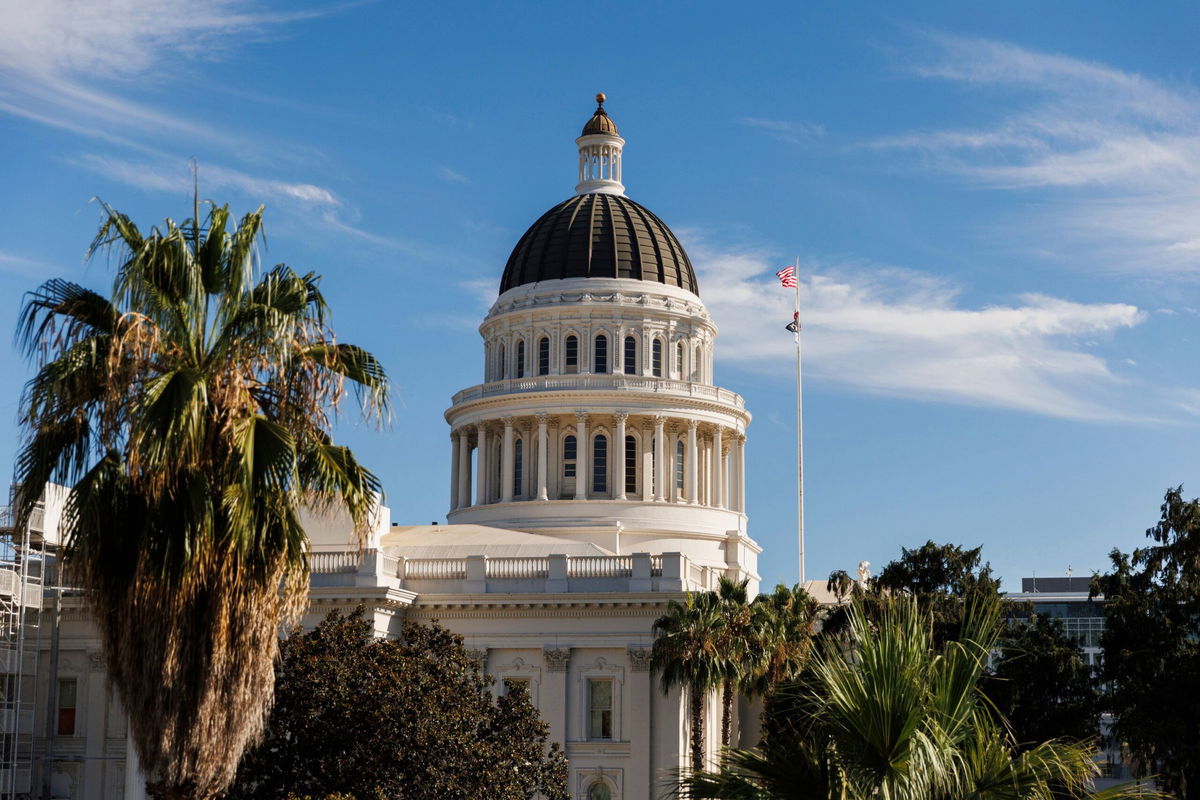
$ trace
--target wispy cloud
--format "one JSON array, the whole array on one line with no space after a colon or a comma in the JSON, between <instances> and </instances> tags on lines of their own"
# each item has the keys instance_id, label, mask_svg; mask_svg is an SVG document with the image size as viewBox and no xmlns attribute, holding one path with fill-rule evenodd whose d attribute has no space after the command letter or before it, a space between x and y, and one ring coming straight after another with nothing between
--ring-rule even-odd
<instances>
[{"instance_id":1,"label":"wispy cloud","mask_svg":"<svg viewBox=\"0 0 1200 800\"><path fill-rule=\"evenodd\" d=\"M120 95L120 86L132 90L135 83L168 81L177 67L188 60L218 60L249 41L278 36L282 25L320 15L321 11L305 10L280 13L257 11L235 0L213 0L201 6L181 0L101 0L85 3L30 3L19 0L0 0L0 79L0 100L5 111L102 139L135 133L135 138L181 134L207 141L233 143L233 135L189 118L167 113Z\"/></svg>"},{"instance_id":2,"label":"wispy cloud","mask_svg":"<svg viewBox=\"0 0 1200 800\"><path fill-rule=\"evenodd\" d=\"M440 178L449 183L466 184L470 182L469 178L465 175L446 166L438 166L437 173Z\"/></svg>"},{"instance_id":3,"label":"wispy cloud","mask_svg":"<svg viewBox=\"0 0 1200 800\"><path fill-rule=\"evenodd\" d=\"M1128 375L1114 370L1093 344L1145 322L1146 313L1125 303L1081 303L1034 293L1018 297L1014 303L972 307L961 304L959 287L924 272L849 263L821 263L803 270L803 282L806 372L819 381L866 392L941 402L1018 410L1046 416L1091 421L1146 421L1178 416L1186 402L1156 406L1144 399L1149 394ZM707 307L722 328L719 343L723 362L762 372L776 372L789 361L792 340L782 328L792 315L791 294L780 290L772 273L777 266L755 251L714 248L690 234L688 248L699 271Z\"/></svg>"},{"instance_id":4,"label":"wispy cloud","mask_svg":"<svg viewBox=\"0 0 1200 800\"><path fill-rule=\"evenodd\" d=\"M870 146L891 151L910 151L922 154L921 166L932 166L982 187L1010 191L1037 192L1042 204L1030 233L1045 240L1070 238L1072 248L1085 248L1090 264L1116 270L1152 270L1165 273L1200 275L1200 195L1194 190L1200 177L1200 92L1188 85L1172 85L1106 65L990 40L958 36L934 31L921 35L927 50L903 66L923 78L955 82L977 93L989 92L1001 114L978 127L913 131L877 139Z\"/></svg>"},{"instance_id":5,"label":"wispy cloud","mask_svg":"<svg viewBox=\"0 0 1200 800\"><path fill-rule=\"evenodd\" d=\"M200 170L205 191L211 190L230 189L258 198L292 201L311 206L330 208L336 208L343 205L330 189L303 182L290 182L256 176L220 165L202 164ZM163 159L153 160L132 160L95 154L87 154L76 160L79 165L107 177L144 190L190 193L193 185L189 164L182 160Z\"/></svg>"},{"instance_id":6,"label":"wispy cloud","mask_svg":"<svg viewBox=\"0 0 1200 800\"><path fill-rule=\"evenodd\" d=\"M768 131L773 137L783 141L797 143L810 140L825 135L825 130L823 126L809 121L794 121L755 117L743 117L738 121L742 125Z\"/></svg>"}]
</instances>

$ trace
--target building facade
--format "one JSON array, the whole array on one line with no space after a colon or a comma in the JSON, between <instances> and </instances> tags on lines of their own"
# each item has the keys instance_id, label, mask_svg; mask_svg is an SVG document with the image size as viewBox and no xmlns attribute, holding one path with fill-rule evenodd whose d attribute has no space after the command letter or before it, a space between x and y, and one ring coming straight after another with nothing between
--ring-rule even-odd
<instances>
[{"instance_id":1,"label":"building facade","mask_svg":"<svg viewBox=\"0 0 1200 800\"><path fill-rule=\"evenodd\" d=\"M704 307L691 263L673 232L648 209L624 195L622 140L600 97L579 138L575 194L541 216L518 241L501 274L498 296L482 324L482 381L455 394L444 416L450 428L448 525L402 526L382 506L366 546L360 548L346 519L309 517L306 526L312 544L310 626L333 610L366 606L379 636L397 633L401 620L435 621L462 635L482 667L496 678L496 692L521 681L570 761L570 791L577 800L648 800L661 795L672 772L685 764L689 722L678 690L662 693L649 670L653 623L672 599L715 587L719 576L748 580L756 592L758 547L748 534L745 500L745 445L750 416L740 395L712 383L716 326ZM26 637L38 666L30 672L21 745L7 765L22 781L0 795L80 800L144 798L144 783L128 741L124 712L107 691L98 637L78 596L64 587L47 590L41 617L51 620ZM51 550L57 545L56 491L51 491L33 536ZM718 703L709 703L708 729L717 730ZM738 734L750 745L754 735L749 724ZM742 707L740 718L752 721L756 715Z\"/></svg>"}]
</instances>

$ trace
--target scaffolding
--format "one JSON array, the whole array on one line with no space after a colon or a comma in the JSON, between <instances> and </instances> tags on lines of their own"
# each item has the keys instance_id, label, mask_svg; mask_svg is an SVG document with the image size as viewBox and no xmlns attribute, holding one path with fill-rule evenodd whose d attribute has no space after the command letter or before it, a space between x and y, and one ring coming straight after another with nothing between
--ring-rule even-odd
<instances>
[{"instance_id":1,"label":"scaffolding","mask_svg":"<svg viewBox=\"0 0 1200 800\"><path fill-rule=\"evenodd\" d=\"M43 583L47 564L44 531L45 508L39 502L32 513L28 524L19 529L15 527L12 507L0 507L0 800L16 800L31 796L34 750L36 680L42 623Z\"/></svg>"}]
</instances>

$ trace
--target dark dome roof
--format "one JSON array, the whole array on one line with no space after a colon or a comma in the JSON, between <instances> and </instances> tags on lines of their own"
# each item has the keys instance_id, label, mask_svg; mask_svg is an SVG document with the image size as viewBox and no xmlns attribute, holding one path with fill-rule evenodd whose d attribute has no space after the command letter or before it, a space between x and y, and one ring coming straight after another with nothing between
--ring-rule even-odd
<instances>
[{"instance_id":1,"label":"dark dome roof","mask_svg":"<svg viewBox=\"0 0 1200 800\"><path fill-rule=\"evenodd\" d=\"M699 295L698 284L689 259L675 236L661 220L646 208L622 195L591 193L572 197L543 214L519 240L507 262L500 287L501 293L518 286L545 280L586 277L639 279L678 287Z\"/></svg>"}]
</instances>

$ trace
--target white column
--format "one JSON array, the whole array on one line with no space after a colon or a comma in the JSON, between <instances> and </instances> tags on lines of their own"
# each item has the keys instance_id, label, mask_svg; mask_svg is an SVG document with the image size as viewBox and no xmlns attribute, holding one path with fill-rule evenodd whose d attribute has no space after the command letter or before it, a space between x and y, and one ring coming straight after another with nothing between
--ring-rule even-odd
<instances>
[{"instance_id":1,"label":"white column","mask_svg":"<svg viewBox=\"0 0 1200 800\"><path fill-rule=\"evenodd\" d=\"M513 417L507 416L501 419L504 426L503 440L501 456L501 502L513 502L514 460Z\"/></svg>"},{"instance_id":2,"label":"white column","mask_svg":"<svg viewBox=\"0 0 1200 800\"><path fill-rule=\"evenodd\" d=\"M615 440L610 455L610 462L613 466L612 473L614 482L613 495L616 500L626 500L626 470L625 451L626 423L628 416L627 412L620 411L615 414Z\"/></svg>"},{"instance_id":3,"label":"white column","mask_svg":"<svg viewBox=\"0 0 1200 800\"><path fill-rule=\"evenodd\" d=\"M487 491L488 487L487 474L489 470L487 449L487 434L485 423L479 422L477 428L476 475L477 479L476 494L476 505L484 505L488 503Z\"/></svg>"},{"instance_id":4,"label":"white column","mask_svg":"<svg viewBox=\"0 0 1200 800\"><path fill-rule=\"evenodd\" d=\"M590 455L590 450L587 432L587 426L588 414L578 410L575 414L577 420L576 433L576 471L575 500L587 499L587 483L589 475Z\"/></svg>"},{"instance_id":5,"label":"white column","mask_svg":"<svg viewBox=\"0 0 1200 800\"><path fill-rule=\"evenodd\" d=\"M655 424L654 479L654 501L659 502L664 500L667 471L667 467L665 459L665 439L664 428L666 417L657 415L654 419Z\"/></svg>"},{"instance_id":6,"label":"white column","mask_svg":"<svg viewBox=\"0 0 1200 800\"><path fill-rule=\"evenodd\" d=\"M642 428L642 434L639 449L639 468L641 472L641 493L643 501L649 501L653 498L654 473L652 441L653 427L647 426Z\"/></svg>"},{"instance_id":7,"label":"white column","mask_svg":"<svg viewBox=\"0 0 1200 800\"><path fill-rule=\"evenodd\" d=\"M459 492L459 437L457 431L451 431L450 435L451 447L451 460L450 496L449 509L452 511L457 508Z\"/></svg>"},{"instance_id":8,"label":"white column","mask_svg":"<svg viewBox=\"0 0 1200 800\"><path fill-rule=\"evenodd\" d=\"M698 500L698 464L697 431L698 424L696 420L687 420L687 426L688 430L686 448L686 491L689 504L696 504Z\"/></svg>"},{"instance_id":9,"label":"white column","mask_svg":"<svg viewBox=\"0 0 1200 800\"><path fill-rule=\"evenodd\" d=\"M738 434L736 438L736 458L737 484L737 511L744 513L746 509L746 485L745 462L745 446L746 438L745 434Z\"/></svg>"},{"instance_id":10,"label":"white column","mask_svg":"<svg viewBox=\"0 0 1200 800\"><path fill-rule=\"evenodd\" d=\"M713 450L712 459L713 465L712 494L711 505L715 507L724 507L724 476L722 468L723 463L722 454L722 431L718 425L714 428L713 439Z\"/></svg>"},{"instance_id":11,"label":"white column","mask_svg":"<svg viewBox=\"0 0 1200 800\"><path fill-rule=\"evenodd\" d=\"M469 432L465 427L458 430L458 438L459 444L457 456L458 462L458 491L456 508L463 508L471 506L471 474Z\"/></svg>"},{"instance_id":12,"label":"white column","mask_svg":"<svg viewBox=\"0 0 1200 800\"><path fill-rule=\"evenodd\" d=\"M537 444L538 448L537 467L537 500L544 501L548 500L547 477L547 451L548 447L547 424L547 414L539 412L536 416L537 422Z\"/></svg>"}]
</instances>

